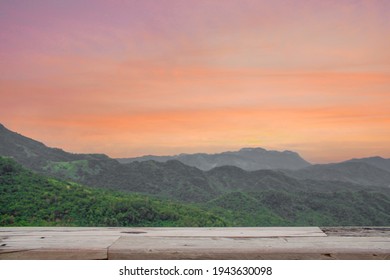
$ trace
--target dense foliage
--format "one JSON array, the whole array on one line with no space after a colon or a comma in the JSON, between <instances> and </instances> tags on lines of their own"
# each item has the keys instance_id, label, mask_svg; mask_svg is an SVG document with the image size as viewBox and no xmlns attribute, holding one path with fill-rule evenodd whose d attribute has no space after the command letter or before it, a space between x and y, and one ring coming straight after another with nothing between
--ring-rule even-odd
<instances>
[{"instance_id":1,"label":"dense foliage","mask_svg":"<svg viewBox=\"0 0 390 280\"><path fill-rule=\"evenodd\" d=\"M364 190L350 191L318 192L293 192L268 190L257 192L234 192L223 195L211 201L206 204L207 209L213 209L215 213L223 217L231 222L233 226L386 226L390 225L390 195L378 192Z\"/></svg>"},{"instance_id":2,"label":"dense foliage","mask_svg":"<svg viewBox=\"0 0 390 280\"><path fill-rule=\"evenodd\" d=\"M75 226L224 226L228 225L225 221L213 214L195 207L173 202L165 201L139 194L126 194L118 192L87 188L78 184L45 177L26 170L12 160L5 158L0 158L0 226L43 226L52 225Z\"/></svg>"}]
</instances>

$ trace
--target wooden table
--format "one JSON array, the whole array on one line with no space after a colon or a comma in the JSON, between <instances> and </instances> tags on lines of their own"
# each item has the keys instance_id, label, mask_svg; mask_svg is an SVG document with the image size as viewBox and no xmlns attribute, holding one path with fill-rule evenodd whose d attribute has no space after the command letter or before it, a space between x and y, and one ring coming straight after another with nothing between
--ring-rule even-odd
<instances>
[{"instance_id":1,"label":"wooden table","mask_svg":"<svg viewBox=\"0 0 390 280\"><path fill-rule=\"evenodd\" d=\"M308 227L206 228L112 228L68 227L0 227L0 259L96 259L244 259L380 259L390 259L390 227L375 228L371 227L352 227L330 228Z\"/></svg>"}]
</instances>

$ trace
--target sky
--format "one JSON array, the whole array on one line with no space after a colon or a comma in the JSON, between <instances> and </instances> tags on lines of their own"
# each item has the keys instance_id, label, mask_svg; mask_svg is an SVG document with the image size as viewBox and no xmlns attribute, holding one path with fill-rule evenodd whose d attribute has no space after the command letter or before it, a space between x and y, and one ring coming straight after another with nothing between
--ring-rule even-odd
<instances>
[{"instance_id":1,"label":"sky","mask_svg":"<svg viewBox=\"0 0 390 280\"><path fill-rule=\"evenodd\" d=\"M351 1L263 0L154 0L56 0L0 0L0 123L12 130L54 147L77 153L104 153L112 157L132 157L150 154L161 155L202 152L215 153L247 147L261 147L272 150L293 150L312 163L335 162L357 157L378 156L390 158L390 1L382 0Z\"/></svg>"}]
</instances>

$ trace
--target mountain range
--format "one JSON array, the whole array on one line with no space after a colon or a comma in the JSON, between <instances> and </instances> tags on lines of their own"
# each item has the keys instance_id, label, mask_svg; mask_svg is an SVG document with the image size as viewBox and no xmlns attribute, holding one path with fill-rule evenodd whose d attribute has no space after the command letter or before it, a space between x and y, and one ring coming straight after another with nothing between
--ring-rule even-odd
<instances>
[{"instance_id":1,"label":"mountain range","mask_svg":"<svg viewBox=\"0 0 390 280\"><path fill-rule=\"evenodd\" d=\"M288 151L280 152L267 150L260 148L245 148L235 152L227 152L213 155L203 154L191 154L169 157L155 157L159 160L152 160L150 156L127 160L115 160L103 154L79 154L69 153L57 148L50 148L42 143L9 130L4 126L0 124L0 155L11 157L24 166L45 175L53 175L60 178L74 180L89 185L101 187L111 187L124 190L149 193L171 197L176 196L182 197L181 192L189 192L194 191L193 197L201 196L202 192L206 198L215 193L220 193L221 189L232 189L264 188L275 185L279 187L288 185L291 189L298 184L302 184L302 180L333 181L352 183L367 186L379 186L388 187L390 183L390 160L377 157L354 159L340 163L312 165L300 157L297 153ZM199 168L187 165L181 159L193 160L191 159L207 158L209 163L213 162L220 166L205 171ZM265 167L255 170L247 170L242 167L247 162L247 166L261 165ZM229 164L222 165L224 159Z\"/></svg>"},{"instance_id":2,"label":"mountain range","mask_svg":"<svg viewBox=\"0 0 390 280\"><path fill-rule=\"evenodd\" d=\"M166 162L170 160L177 160L189 166L197 167L199 169L206 171L210 170L216 167L227 166L235 166L248 171L251 171L263 169L289 169L294 170L306 167L311 164L302 158L297 153L290 151L285 151L281 152L277 151L268 151L262 148L243 148L238 151L231 151L215 154L195 153L197 154L183 154L172 156L156 156L150 155L141 157L129 158L119 158L118 161L122 163L140 162L145 161L152 160L160 162Z\"/></svg>"},{"instance_id":3,"label":"mountain range","mask_svg":"<svg viewBox=\"0 0 390 280\"><path fill-rule=\"evenodd\" d=\"M130 161L129 163L121 163L103 154L77 154L69 153L57 148L49 148L42 143L11 131L0 124L0 155L12 157L18 162L26 167L42 174L54 176L79 182L91 186L117 189L127 191L145 193L187 201L203 201L221 194L228 190L256 190L273 188L290 189L302 188L307 185L309 180L324 181L338 181L331 186L339 185L343 183L351 183L359 185L388 187L390 183L390 172L386 170L388 159L375 158L375 164L370 163L373 158L357 159L340 163L311 165L296 153L287 151L283 152L269 151L259 148L246 148L236 152L229 152L208 156L217 160L223 158L240 158L239 166L225 165L205 171L195 167L189 166L178 160L157 161L151 160ZM250 165L256 162L268 167L253 171L248 171L240 168L246 157ZM299 169L281 169L284 160L288 163L283 166L292 164L304 166ZM197 158L199 154L185 155L187 159L192 157ZM280 166L277 168L269 168L272 166ZM313 188L322 184L314 184Z\"/></svg>"},{"instance_id":4,"label":"mountain range","mask_svg":"<svg viewBox=\"0 0 390 280\"><path fill-rule=\"evenodd\" d=\"M176 159L169 159L165 161L147 160L136 160L125 163L101 154L75 154L66 152L60 149L47 147L42 143L11 131L0 124L0 156L11 158L28 169L47 177L54 177L60 180L72 181L91 187L134 194L139 193L178 202L195 204L238 226L283 225L367 225L371 224L380 225L390 224L390 173L387 169L389 159L373 158L355 159L341 163L312 165L293 152L281 152L269 151L259 148L246 148L236 152L228 152L209 156L218 159L222 164L221 155L227 160L234 158L241 160L231 162L231 165L225 165L206 170L187 165ZM240 168L247 157L250 169L258 163L267 168L252 170ZM286 168L293 160L302 165L302 168ZM281 168L284 157L287 163ZM193 155L186 155L188 159Z\"/></svg>"}]
</instances>

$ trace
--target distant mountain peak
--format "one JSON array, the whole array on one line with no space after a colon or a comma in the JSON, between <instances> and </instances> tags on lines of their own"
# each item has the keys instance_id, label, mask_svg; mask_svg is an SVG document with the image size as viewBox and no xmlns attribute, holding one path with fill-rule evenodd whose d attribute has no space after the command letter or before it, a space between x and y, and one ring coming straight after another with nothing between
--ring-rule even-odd
<instances>
[{"instance_id":1,"label":"distant mountain peak","mask_svg":"<svg viewBox=\"0 0 390 280\"><path fill-rule=\"evenodd\" d=\"M242 148L238 151L241 152L252 152L257 151L257 152L261 151L263 152L267 152L267 150L263 148L259 147L245 147L243 148Z\"/></svg>"},{"instance_id":2,"label":"distant mountain peak","mask_svg":"<svg viewBox=\"0 0 390 280\"><path fill-rule=\"evenodd\" d=\"M358 160L356 161L361 160L371 160L369 159L376 160L384 160L386 159L380 156L370 156L372 157L358 158L354 158L351 160Z\"/></svg>"},{"instance_id":3,"label":"distant mountain peak","mask_svg":"<svg viewBox=\"0 0 390 280\"><path fill-rule=\"evenodd\" d=\"M295 152L290 150L286 150L284 151L283 152L283 153L290 154L298 154Z\"/></svg>"}]
</instances>

